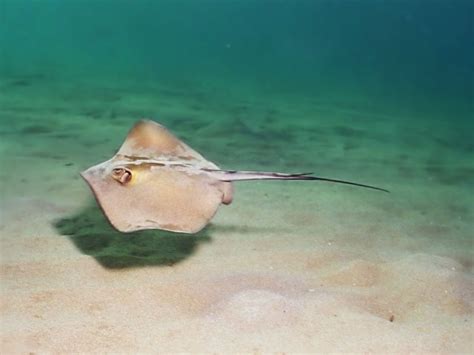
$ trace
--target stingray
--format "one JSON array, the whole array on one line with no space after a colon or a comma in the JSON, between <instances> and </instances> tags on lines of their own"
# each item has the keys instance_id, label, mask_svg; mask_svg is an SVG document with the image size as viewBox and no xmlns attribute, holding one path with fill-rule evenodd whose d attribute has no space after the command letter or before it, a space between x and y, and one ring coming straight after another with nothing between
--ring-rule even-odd
<instances>
[{"instance_id":1,"label":"stingray","mask_svg":"<svg viewBox=\"0 0 474 355\"><path fill-rule=\"evenodd\" d=\"M98 203L112 226L120 232L130 232L146 229L157 229L185 233L196 233L206 226L215 214L220 204L231 204L233 197L232 182L248 180L312 180L346 184L383 191L387 190L373 186L346 181L313 176L312 173L298 173L292 174L272 172L223 170L184 143L163 126L151 120L141 120L133 126L119 150L111 159L85 170L81 174L92 190Z\"/></svg>"}]
</instances>

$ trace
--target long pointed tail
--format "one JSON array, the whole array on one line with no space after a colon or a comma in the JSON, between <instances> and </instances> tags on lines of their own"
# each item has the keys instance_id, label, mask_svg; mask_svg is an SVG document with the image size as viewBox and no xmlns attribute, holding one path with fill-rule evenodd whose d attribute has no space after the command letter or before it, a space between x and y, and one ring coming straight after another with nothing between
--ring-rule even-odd
<instances>
[{"instance_id":1,"label":"long pointed tail","mask_svg":"<svg viewBox=\"0 0 474 355\"><path fill-rule=\"evenodd\" d=\"M272 172L245 171L225 170L220 170L206 169L206 171L210 172L218 179L222 181L237 181L260 180L316 180L350 185L372 189L389 193L388 190L378 187L343 180L335 179L313 176L312 173L298 173L292 174Z\"/></svg>"}]
</instances>

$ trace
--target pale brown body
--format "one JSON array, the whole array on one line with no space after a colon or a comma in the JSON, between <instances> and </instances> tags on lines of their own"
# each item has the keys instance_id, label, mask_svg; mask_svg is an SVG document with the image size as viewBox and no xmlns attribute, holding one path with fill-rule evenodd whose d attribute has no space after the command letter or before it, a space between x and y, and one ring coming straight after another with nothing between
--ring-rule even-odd
<instances>
[{"instance_id":1,"label":"pale brown body","mask_svg":"<svg viewBox=\"0 0 474 355\"><path fill-rule=\"evenodd\" d=\"M98 202L111 224L119 231L128 232L145 229L159 229L187 233L196 233L209 223L210 219L214 216L220 204L231 204L233 197L232 181L272 179L287 180L323 180L379 189L371 186L337 180L315 177L308 174L290 174L267 172L237 171L222 170L176 137L160 124L149 120L143 120L136 123L129 133L120 149L112 159L92 167L81 173L93 191Z\"/></svg>"},{"instance_id":2,"label":"pale brown body","mask_svg":"<svg viewBox=\"0 0 474 355\"><path fill-rule=\"evenodd\" d=\"M213 178L212 174L202 169L219 169L216 165L204 159L201 155L179 140L164 127L152 121L141 120L137 123L129 133L124 143L115 156L110 160L90 168L81 174L92 189L101 207L113 226L120 231L127 232L143 229L161 229L180 232L194 233L203 228L214 215L220 203L228 204L232 202L232 183Z\"/></svg>"}]
</instances>

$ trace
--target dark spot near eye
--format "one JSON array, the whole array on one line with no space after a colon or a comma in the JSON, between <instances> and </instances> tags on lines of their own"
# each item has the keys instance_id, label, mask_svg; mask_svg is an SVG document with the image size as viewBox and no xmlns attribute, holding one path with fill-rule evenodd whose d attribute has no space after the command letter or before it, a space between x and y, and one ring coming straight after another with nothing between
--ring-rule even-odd
<instances>
[{"instance_id":1,"label":"dark spot near eye","mask_svg":"<svg viewBox=\"0 0 474 355\"><path fill-rule=\"evenodd\" d=\"M75 164L71 162L70 162L67 163L63 165L66 166L71 166Z\"/></svg>"},{"instance_id":2,"label":"dark spot near eye","mask_svg":"<svg viewBox=\"0 0 474 355\"><path fill-rule=\"evenodd\" d=\"M130 170L123 168L116 168L112 170L112 172L113 178L122 184L126 184L126 183L130 182L131 178L132 178L132 174Z\"/></svg>"}]
</instances>

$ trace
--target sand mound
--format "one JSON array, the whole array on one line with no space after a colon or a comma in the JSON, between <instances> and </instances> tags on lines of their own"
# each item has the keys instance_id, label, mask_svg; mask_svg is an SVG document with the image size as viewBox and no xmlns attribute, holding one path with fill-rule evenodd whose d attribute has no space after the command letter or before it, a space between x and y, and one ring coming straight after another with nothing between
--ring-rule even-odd
<instances>
[{"instance_id":1,"label":"sand mound","mask_svg":"<svg viewBox=\"0 0 474 355\"><path fill-rule=\"evenodd\" d=\"M355 260L322 277L326 286L351 287L359 288L360 298L354 301L360 308L384 319L394 319L398 321L405 321L410 318L416 319L426 316L427 308L436 308L436 313L442 312L447 315L461 315L473 312L474 286L470 277L464 273L462 265L453 259L424 254L415 254L402 259L388 263L374 263L361 260ZM363 288L370 288L369 292ZM370 297L363 297L370 294Z\"/></svg>"},{"instance_id":2,"label":"sand mound","mask_svg":"<svg viewBox=\"0 0 474 355\"><path fill-rule=\"evenodd\" d=\"M329 274L323 278L326 285L333 285L363 287L373 286L379 282L381 270L380 266L364 260L354 260L343 266L338 270Z\"/></svg>"},{"instance_id":3,"label":"sand mound","mask_svg":"<svg viewBox=\"0 0 474 355\"><path fill-rule=\"evenodd\" d=\"M391 308L403 318L418 318L426 316L426 307L434 307L437 313L441 312L446 315L459 316L472 313L474 296L474 285L471 277L464 273L461 265L453 259L423 254L416 254L393 263L388 264L384 267L385 281L382 287L391 290L387 297L387 304L391 304Z\"/></svg>"},{"instance_id":4,"label":"sand mound","mask_svg":"<svg viewBox=\"0 0 474 355\"><path fill-rule=\"evenodd\" d=\"M292 324L299 315L298 304L294 301L280 294L264 290L252 289L237 292L217 305L216 310L211 313L219 319L229 322L234 327L248 330L263 327L270 328Z\"/></svg>"}]
</instances>

